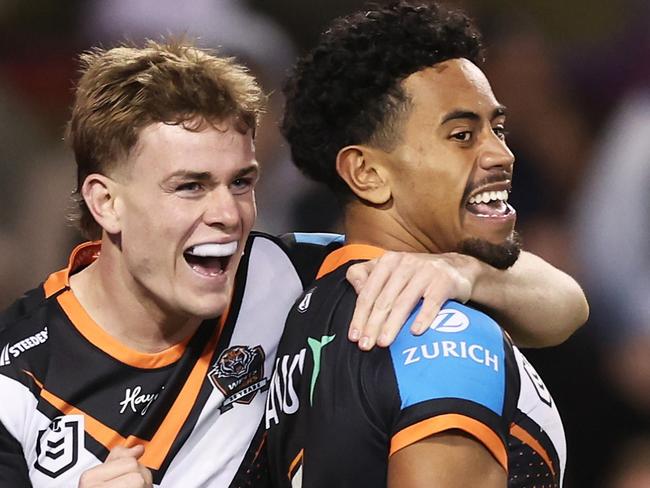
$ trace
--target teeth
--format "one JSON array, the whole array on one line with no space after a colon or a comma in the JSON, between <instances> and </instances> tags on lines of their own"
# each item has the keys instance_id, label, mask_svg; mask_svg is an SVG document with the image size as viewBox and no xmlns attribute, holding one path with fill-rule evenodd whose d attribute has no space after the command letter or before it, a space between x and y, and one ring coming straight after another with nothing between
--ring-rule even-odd
<instances>
[{"instance_id":1,"label":"teeth","mask_svg":"<svg viewBox=\"0 0 650 488\"><path fill-rule=\"evenodd\" d=\"M468 201L471 204L489 203L491 201L502 201L507 202L508 198L508 193L507 189L502 191L488 191L480 193L471 197Z\"/></svg>"},{"instance_id":2,"label":"teeth","mask_svg":"<svg viewBox=\"0 0 650 488\"><path fill-rule=\"evenodd\" d=\"M233 255L237 249L238 243L237 241L233 241L221 244L217 243L210 243L197 245L190 248L185 252L189 254L200 257L224 257Z\"/></svg>"}]
</instances>

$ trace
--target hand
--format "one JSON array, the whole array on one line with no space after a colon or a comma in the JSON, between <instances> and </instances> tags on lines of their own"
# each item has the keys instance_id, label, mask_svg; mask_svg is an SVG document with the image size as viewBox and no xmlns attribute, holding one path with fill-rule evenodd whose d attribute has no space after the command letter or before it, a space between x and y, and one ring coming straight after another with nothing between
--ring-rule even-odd
<instances>
[{"instance_id":1,"label":"hand","mask_svg":"<svg viewBox=\"0 0 650 488\"><path fill-rule=\"evenodd\" d=\"M118 446L112 449L106 459L103 463L88 470L83 473L80 479L78 488L152 488L152 476L150 470L137 461L144 453L144 448L141 444L129 448Z\"/></svg>"},{"instance_id":2,"label":"hand","mask_svg":"<svg viewBox=\"0 0 650 488\"><path fill-rule=\"evenodd\" d=\"M477 260L471 257L455 253L435 254L423 254L396 252L387 252L380 258L353 265L348 269L346 277L355 289L358 295L357 303L349 329L349 339L358 343L360 350L370 350L376 344L384 347L390 345L420 299L423 299L422 306L411 328L412 333L418 335L426 331L446 300L453 299L465 303L471 296L475 282L481 270L480 265Z\"/></svg>"}]
</instances>

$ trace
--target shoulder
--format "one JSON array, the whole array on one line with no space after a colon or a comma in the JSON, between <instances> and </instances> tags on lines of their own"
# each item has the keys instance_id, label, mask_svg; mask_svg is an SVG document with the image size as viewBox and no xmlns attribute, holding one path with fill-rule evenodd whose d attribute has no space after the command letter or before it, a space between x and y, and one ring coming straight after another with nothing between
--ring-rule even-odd
<instances>
[{"instance_id":1,"label":"shoulder","mask_svg":"<svg viewBox=\"0 0 650 488\"><path fill-rule=\"evenodd\" d=\"M325 257L334 250L338 248L343 244L344 236L339 234L323 233L289 233L283 235L279 238L283 245L287 253L297 270L305 286L309 285L315 278L320 267Z\"/></svg>"},{"instance_id":2,"label":"shoulder","mask_svg":"<svg viewBox=\"0 0 650 488\"><path fill-rule=\"evenodd\" d=\"M41 332L45 330L44 334L47 338L47 319L50 314L48 304L50 298L46 297L42 285L27 292L4 311L0 315L0 366L3 365L11 349L10 343L20 342L25 339L33 335L42 336Z\"/></svg>"},{"instance_id":3,"label":"shoulder","mask_svg":"<svg viewBox=\"0 0 650 488\"><path fill-rule=\"evenodd\" d=\"M419 402L443 398L457 398L478 403L499 415L503 412L506 381L507 358L509 346L502 330L494 320L480 311L453 301L447 301L428 330L420 336L411 335L409 328L419 308L417 307L390 348L391 355L404 408Z\"/></svg>"},{"instance_id":4,"label":"shoulder","mask_svg":"<svg viewBox=\"0 0 650 488\"><path fill-rule=\"evenodd\" d=\"M46 299L42 285L26 292L5 310L0 313L0 333L5 329L10 327L15 323L31 315L45 303Z\"/></svg>"},{"instance_id":5,"label":"shoulder","mask_svg":"<svg viewBox=\"0 0 650 488\"><path fill-rule=\"evenodd\" d=\"M238 274L240 283L245 276L249 282L251 278L264 281L273 280L277 286L279 280L289 276L294 280L300 281L297 270L289 250L282 240L274 236L258 232L252 232L249 237L241 260L238 269Z\"/></svg>"},{"instance_id":6,"label":"shoulder","mask_svg":"<svg viewBox=\"0 0 650 488\"><path fill-rule=\"evenodd\" d=\"M0 332L0 376L2 380L1 387L4 393L11 392L11 396L17 400L26 387L30 389L35 387L34 383L29 375L34 373L43 378L43 372L47 369L49 353L48 340L50 336L50 327L55 313L49 305L50 299L46 299L42 290L37 289L29 292L10 307L0 318L2 325Z\"/></svg>"},{"instance_id":7,"label":"shoulder","mask_svg":"<svg viewBox=\"0 0 650 488\"><path fill-rule=\"evenodd\" d=\"M351 314L356 303L357 296L355 291L346 278L346 271L348 266L343 266L310 283L291 309L290 316L309 324L322 323L324 319L331 323L336 316L335 322L340 323L340 314Z\"/></svg>"},{"instance_id":8,"label":"shoulder","mask_svg":"<svg viewBox=\"0 0 650 488\"><path fill-rule=\"evenodd\" d=\"M430 325L428 330L420 336L415 336L408 331L420 308L420 303L416 306L410 315L392 347L394 349L406 346L423 346L435 341L445 341L461 344L479 343L485 345L492 343L501 345L505 337L504 332L496 321L486 314L472 307L450 300L443 304L440 311Z\"/></svg>"}]
</instances>

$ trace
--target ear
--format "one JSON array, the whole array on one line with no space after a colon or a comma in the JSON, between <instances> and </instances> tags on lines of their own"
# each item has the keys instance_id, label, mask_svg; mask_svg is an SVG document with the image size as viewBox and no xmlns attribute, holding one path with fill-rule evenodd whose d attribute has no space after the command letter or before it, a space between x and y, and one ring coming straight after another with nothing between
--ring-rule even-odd
<instances>
[{"instance_id":1,"label":"ear","mask_svg":"<svg viewBox=\"0 0 650 488\"><path fill-rule=\"evenodd\" d=\"M337 172L355 194L361 199L376 205L381 205L387 203L392 195L387 171L384 165L384 161L379 151L373 149L366 146L347 146L339 151L336 162Z\"/></svg>"},{"instance_id":2,"label":"ear","mask_svg":"<svg viewBox=\"0 0 650 488\"><path fill-rule=\"evenodd\" d=\"M117 185L115 181L104 175L94 173L87 176L84 181L81 193L90 212L98 224L109 234L116 234L120 232L119 217L115 207Z\"/></svg>"}]
</instances>

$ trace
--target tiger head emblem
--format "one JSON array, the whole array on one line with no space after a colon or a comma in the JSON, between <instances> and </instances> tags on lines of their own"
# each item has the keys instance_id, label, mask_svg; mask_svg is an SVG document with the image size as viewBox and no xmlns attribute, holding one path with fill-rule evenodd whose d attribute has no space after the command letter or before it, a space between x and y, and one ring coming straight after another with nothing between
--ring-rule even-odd
<instances>
[{"instance_id":1,"label":"tiger head emblem","mask_svg":"<svg viewBox=\"0 0 650 488\"><path fill-rule=\"evenodd\" d=\"M248 347L242 346L236 346L230 348L223 353L219 359L216 367L221 376L239 378L247 374L254 356L252 351Z\"/></svg>"}]
</instances>

